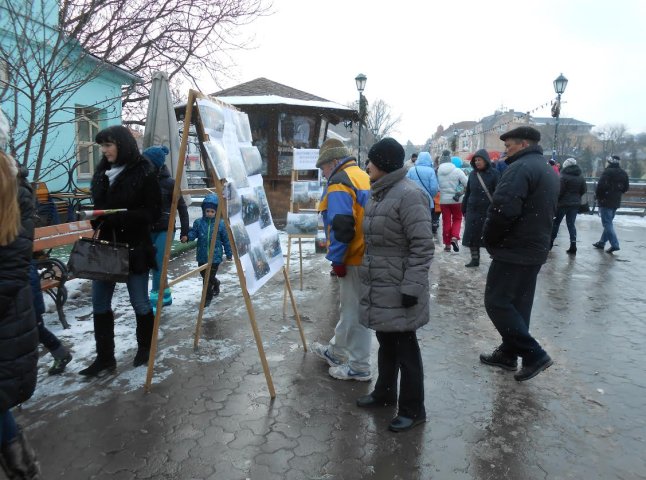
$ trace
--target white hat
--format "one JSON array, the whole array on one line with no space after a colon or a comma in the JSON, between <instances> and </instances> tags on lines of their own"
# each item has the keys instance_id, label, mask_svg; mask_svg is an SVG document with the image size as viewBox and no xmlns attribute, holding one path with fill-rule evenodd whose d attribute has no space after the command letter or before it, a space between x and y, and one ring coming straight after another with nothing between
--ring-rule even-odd
<instances>
[{"instance_id":1,"label":"white hat","mask_svg":"<svg viewBox=\"0 0 646 480\"><path fill-rule=\"evenodd\" d=\"M569 158L565 160L563 164L563 168L569 167L569 166L578 164L575 158Z\"/></svg>"}]
</instances>

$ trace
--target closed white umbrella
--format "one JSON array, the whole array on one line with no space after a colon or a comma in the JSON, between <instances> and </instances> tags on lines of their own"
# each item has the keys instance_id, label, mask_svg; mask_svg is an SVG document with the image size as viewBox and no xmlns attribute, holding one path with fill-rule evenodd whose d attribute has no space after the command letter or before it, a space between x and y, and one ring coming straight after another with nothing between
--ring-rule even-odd
<instances>
[{"instance_id":1,"label":"closed white umbrella","mask_svg":"<svg viewBox=\"0 0 646 480\"><path fill-rule=\"evenodd\" d=\"M179 157L180 142L179 131L179 125L176 118L169 86L168 74L158 71L153 74L143 140L143 149L156 145L163 145L169 148L169 153L166 158L166 165L170 172L172 178L175 178ZM181 189L188 189L186 174L185 168L181 180ZM184 195L184 199L187 205L191 204L191 195Z\"/></svg>"}]
</instances>

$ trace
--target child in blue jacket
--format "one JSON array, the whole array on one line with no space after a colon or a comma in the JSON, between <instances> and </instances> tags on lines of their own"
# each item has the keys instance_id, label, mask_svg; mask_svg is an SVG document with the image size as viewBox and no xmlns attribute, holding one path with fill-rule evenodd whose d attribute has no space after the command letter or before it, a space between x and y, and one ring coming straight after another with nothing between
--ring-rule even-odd
<instances>
[{"instance_id":1,"label":"child in blue jacket","mask_svg":"<svg viewBox=\"0 0 646 480\"><path fill-rule=\"evenodd\" d=\"M224 221L222 218L216 230L215 225L215 217L219 201L217 194L209 194L203 200L202 205L203 217L194 221L192 228L188 232L188 241L197 240L196 259L199 266L205 265L208 260L209 248L213 234L217 235L215 247L210 274L208 281L205 306L209 306L213 297L219 295L220 291L220 282L216 277L219 266L223 259L223 249L228 260L232 260L232 252ZM205 270L199 272L204 280L205 277Z\"/></svg>"}]
</instances>

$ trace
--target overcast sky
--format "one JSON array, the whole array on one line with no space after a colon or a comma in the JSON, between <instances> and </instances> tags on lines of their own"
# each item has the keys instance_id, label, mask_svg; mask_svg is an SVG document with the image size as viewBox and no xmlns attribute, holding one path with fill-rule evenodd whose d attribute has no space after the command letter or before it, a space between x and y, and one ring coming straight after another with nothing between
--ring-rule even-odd
<instances>
[{"instance_id":1,"label":"overcast sky","mask_svg":"<svg viewBox=\"0 0 646 480\"><path fill-rule=\"evenodd\" d=\"M570 81L563 96L562 117L571 117L594 124L624 123L632 133L646 131L646 0L618 0L603 3L580 0L547 0L532 2L513 0L453 0L449 2L354 0L315 2L299 0L273 0L274 15L256 20L243 32L255 36L255 50L232 53L236 65L232 71L237 77L223 81L223 89L261 76L345 105L358 99L354 77L361 72L368 78L364 95L370 100L383 99L402 120L394 136L401 142L424 143L441 123L444 127L461 120L478 120L502 107L527 112L555 98L552 81L562 72ZM532 115L550 116L549 105ZM200 86L208 92L219 89L212 86Z\"/></svg>"}]
</instances>

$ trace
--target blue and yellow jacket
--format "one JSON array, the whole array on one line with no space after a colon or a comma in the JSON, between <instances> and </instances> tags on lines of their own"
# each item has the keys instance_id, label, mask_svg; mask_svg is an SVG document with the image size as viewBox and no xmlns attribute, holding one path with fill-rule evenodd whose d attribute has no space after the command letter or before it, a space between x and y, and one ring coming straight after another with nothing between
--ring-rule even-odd
<instances>
[{"instance_id":1,"label":"blue and yellow jacket","mask_svg":"<svg viewBox=\"0 0 646 480\"><path fill-rule=\"evenodd\" d=\"M328 250L326 258L334 264L357 265L361 264L365 248L362 223L363 225L364 209L370 195L370 182L368 174L359 168L354 157L348 157L341 162L331 174L321 200L319 207L323 220L327 238Z\"/></svg>"}]
</instances>

